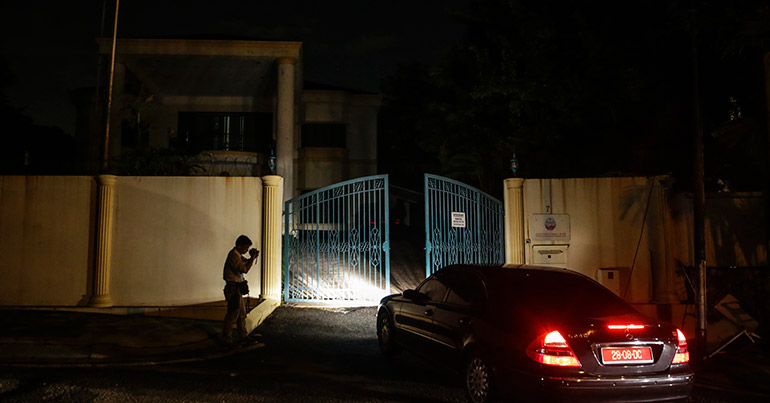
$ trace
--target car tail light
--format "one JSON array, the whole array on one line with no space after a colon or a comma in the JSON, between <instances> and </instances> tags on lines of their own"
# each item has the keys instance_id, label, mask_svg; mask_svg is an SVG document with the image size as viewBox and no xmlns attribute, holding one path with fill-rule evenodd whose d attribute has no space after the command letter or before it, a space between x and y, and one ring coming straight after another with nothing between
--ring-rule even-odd
<instances>
[{"instance_id":1,"label":"car tail light","mask_svg":"<svg viewBox=\"0 0 770 403\"><path fill-rule=\"evenodd\" d=\"M552 331L537 338L530 344L527 350L527 355L532 359L542 364L554 366L567 367L580 367L581 365L575 354L562 335L557 331Z\"/></svg>"},{"instance_id":2,"label":"car tail light","mask_svg":"<svg viewBox=\"0 0 770 403\"><path fill-rule=\"evenodd\" d=\"M677 328L676 332L678 340L678 343L675 355L672 361L672 364L680 364L689 362L689 355L686 338L684 334Z\"/></svg>"},{"instance_id":3,"label":"car tail light","mask_svg":"<svg viewBox=\"0 0 770 403\"><path fill-rule=\"evenodd\" d=\"M608 325L608 329L613 330L635 330L644 329L646 325L626 324L610 324L612 325Z\"/></svg>"}]
</instances>

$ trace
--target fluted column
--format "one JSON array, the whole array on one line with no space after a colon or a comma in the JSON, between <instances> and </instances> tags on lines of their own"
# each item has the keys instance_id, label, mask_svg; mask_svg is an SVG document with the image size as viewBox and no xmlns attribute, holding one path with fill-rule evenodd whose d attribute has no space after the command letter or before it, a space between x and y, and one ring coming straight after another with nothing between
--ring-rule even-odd
<instances>
[{"instance_id":1,"label":"fluted column","mask_svg":"<svg viewBox=\"0 0 770 403\"><path fill-rule=\"evenodd\" d=\"M293 197L294 185L294 172L293 168L295 147L294 142L294 93L295 73L294 69L297 59L290 57L281 57L276 60L278 67L277 104L276 157L276 174L284 178L283 192L285 201Z\"/></svg>"},{"instance_id":2,"label":"fluted column","mask_svg":"<svg viewBox=\"0 0 770 403\"><path fill-rule=\"evenodd\" d=\"M112 241L114 209L114 189L116 182L116 176L112 175L99 175L97 179L99 190L99 199L97 224L96 257L94 274L93 291L89 304L91 307L109 307L113 305L110 295L110 280Z\"/></svg>"},{"instance_id":3,"label":"fluted column","mask_svg":"<svg viewBox=\"0 0 770 403\"><path fill-rule=\"evenodd\" d=\"M524 219L523 188L524 178L509 178L504 181L505 233L506 237L505 248L505 259L507 264L525 264Z\"/></svg>"},{"instance_id":4,"label":"fluted column","mask_svg":"<svg viewBox=\"0 0 770 403\"><path fill-rule=\"evenodd\" d=\"M281 249L282 230L283 178L276 175L263 176L263 222L262 271L261 298L280 299L281 289L282 247Z\"/></svg>"}]
</instances>

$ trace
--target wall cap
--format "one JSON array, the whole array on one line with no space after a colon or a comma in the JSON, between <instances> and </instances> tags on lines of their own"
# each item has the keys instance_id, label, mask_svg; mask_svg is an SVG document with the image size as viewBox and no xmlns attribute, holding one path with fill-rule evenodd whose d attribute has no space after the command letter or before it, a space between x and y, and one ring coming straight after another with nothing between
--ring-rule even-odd
<instances>
[{"instance_id":1,"label":"wall cap","mask_svg":"<svg viewBox=\"0 0 770 403\"><path fill-rule=\"evenodd\" d=\"M523 188L524 178L506 178L504 182L505 182L505 185L506 189L515 188Z\"/></svg>"},{"instance_id":2,"label":"wall cap","mask_svg":"<svg viewBox=\"0 0 770 403\"><path fill-rule=\"evenodd\" d=\"M283 177L278 175L266 175L261 178L265 186L276 186L280 185L283 181Z\"/></svg>"},{"instance_id":3,"label":"wall cap","mask_svg":"<svg viewBox=\"0 0 770 403\"><path fill-rule=\"evenodd\" d=\"M114 175L107 174L97 175L97 181L100 185L109 186L115 185L118 176Z\"/></svg>"}]
</instances>

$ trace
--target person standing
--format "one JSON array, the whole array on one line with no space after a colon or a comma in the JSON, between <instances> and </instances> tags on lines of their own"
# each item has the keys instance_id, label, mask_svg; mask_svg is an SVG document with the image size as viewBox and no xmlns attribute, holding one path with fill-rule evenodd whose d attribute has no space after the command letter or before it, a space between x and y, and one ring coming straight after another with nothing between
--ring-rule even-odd
<instances>
[{"instance_id":1,"label":"person standing","mask_svg":"<svg viewBox=\"0 0 770 403\"><path fill-rule=\"evenodd\" d=\"M224 295L227 302L227 312L224 319L222 335L223 340L230 345L233 341L232 337L233 327L235 325L241 337L241 341L245 341L247 335L246 324L245 325L246 313L242 295L248 294L248 287L244 274L250 270L260 252L255 248L248 249L252 246L252 241L246 235L241 235L236 239L234 248L229 251L224 264L223 273L223 278L226 283L224 289ZM244 256L248 251L249 255L248 259Z\"/></svg>"}]
</instances>

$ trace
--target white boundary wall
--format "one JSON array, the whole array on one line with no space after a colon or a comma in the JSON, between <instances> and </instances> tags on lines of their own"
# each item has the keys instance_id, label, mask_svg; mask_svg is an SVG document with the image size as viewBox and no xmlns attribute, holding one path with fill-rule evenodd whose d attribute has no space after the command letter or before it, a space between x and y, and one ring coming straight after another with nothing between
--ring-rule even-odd
<instances>
[{"instance_id":1,"label":"white boundary wall","mask_svg":"<svg viewBox=\"0 0 770 403\"><path fill-rule=\"evenodd\" d=\"M528 179L524 183L524 198L525 252L526 263L533 263L533 238L529 220L533 213L569 214L571 236L568 242L552 242L552 244L567 244L567 267L596 279L598 268L620 268L621 292L627 301L636 303L663 302L670 302L672 289L672 251L666 245L666 210L662 205L660 185L656 179L640 177L614 178ZM668 277L652 281L656 274ZM643 229L645 210L647 214ZM650 193L653 180L655 184Z\"/></svg>"},{"instance_id":2,"label":"white boundary wall","mask_svg":"<svg viewBox=\"0 0 770 403\"><path fill-rule=\"evenodd\" d=\"M255 177L117 177L112 247L110 293L115 306L167 306L222 301L222 268L225 257L238 235L246 233L261 250L262 202L262 180ZM87 304L92 286L97 187L93 177L35 176L0 176L0 306L74 306ZM260 294L260 267L258 262L247 276L253 297Z\"/></svg>"},{"instance_id":3,"label":"white boundary wall","mask_svg":"<svg viewBox=\"0 0 770 403\"><path fill-rule=\"evenodd\" d=\"M87 290L89 268L93 259L89 252L92 247L96 185L93 177L58 176L0 176L0 305L60 305L73 306L81 303Z\"/></svg>"},{"instance_id":4,"label":"white boundary wall","mask_svg":"<svg viewBox=\"0 0 770 403\"><path fill-rule=\"evenodd\" d=\"M116 211L112 252L111 293L114 306L181 305L221 300L224 283L222 279L223 263L237 236L243 234L249 236L257 248L261 249L262 191L260 178L252 177L118 177L116 188ZM259 296L259 265L255 264L248 276L252 296Z\"/></svg>"}]
</instances>

